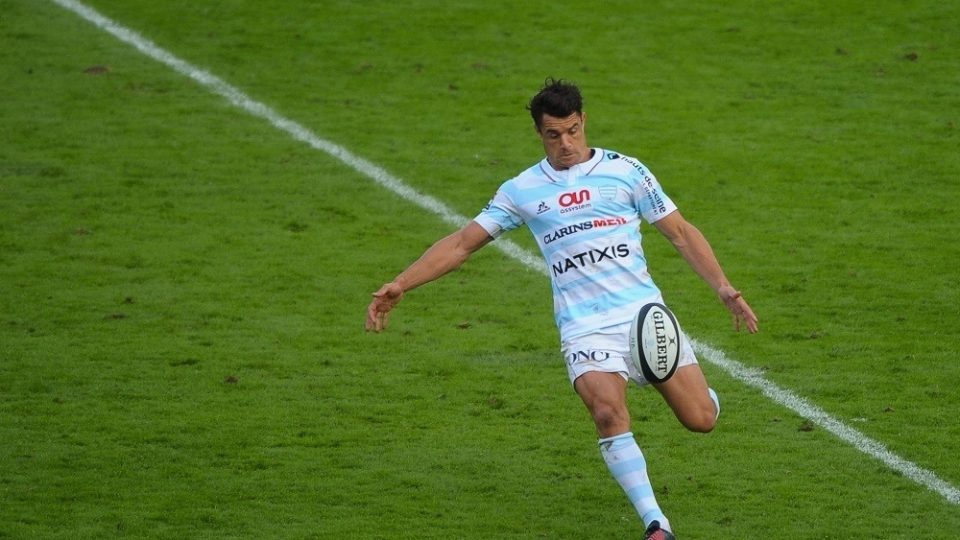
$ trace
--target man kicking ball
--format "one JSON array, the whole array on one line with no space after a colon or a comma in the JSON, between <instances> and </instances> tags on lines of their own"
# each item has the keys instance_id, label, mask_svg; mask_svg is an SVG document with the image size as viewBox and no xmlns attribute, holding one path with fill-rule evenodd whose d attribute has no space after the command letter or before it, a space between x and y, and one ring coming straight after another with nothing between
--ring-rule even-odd
<instances>
[{"instance_id":1,"label":"man kicking ball","mask_svg":"<svg viewBox=\"0 0 960 540\"><path fill-rule=\"evenodd\" d=\"M527 224L542 251L552 282L555 315L570 381L594 419L604 460L645 524L645 539L674 539L671 524L658 504L648 476L646 461L630 429L626 392L630 379L640 386L649 384L630 359L629 334L632 319L645 303L664 301L648 273L639 228L642 219L654 225L674 246L695 272L712 288L733 316L735 327L757 333L759 321L741 294L729 283L704 235L684 218L650 171L640 161L611 150L588 147L586 137L586 120L579 88L564 81L549 79L528 107L547 157L501 185L491 202L466 226L432 245L418 260L374 293L367 311L366 329L378 332L386 327L389 314L406 292L442 276L463 264L473 253L507 231ZM683 426L698 433L712 431L720 411L718 396L709 388L688 340L683 339L677 371L667 381L654 385Z\"/></svg>"}]
</instances>

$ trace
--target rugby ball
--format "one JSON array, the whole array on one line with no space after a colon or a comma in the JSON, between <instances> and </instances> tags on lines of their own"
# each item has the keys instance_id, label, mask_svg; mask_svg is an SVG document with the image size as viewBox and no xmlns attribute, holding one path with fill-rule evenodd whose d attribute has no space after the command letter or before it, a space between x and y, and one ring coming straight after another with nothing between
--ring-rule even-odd
<instances>
[{"instance_id":1,"label":"rugby ball","mask_svg":"<svg viewBox=\"0 0 960 540\"><path fill-rule=\"evenodd\" d=\"M678 365L681 348L681 332L674 316L667 307L659 303L650 303L643 306L633 319L629 337L629 343L632 360L639 371L650 383L661 383L667 381L674 373Z\"/></svg>"}]
</instances>

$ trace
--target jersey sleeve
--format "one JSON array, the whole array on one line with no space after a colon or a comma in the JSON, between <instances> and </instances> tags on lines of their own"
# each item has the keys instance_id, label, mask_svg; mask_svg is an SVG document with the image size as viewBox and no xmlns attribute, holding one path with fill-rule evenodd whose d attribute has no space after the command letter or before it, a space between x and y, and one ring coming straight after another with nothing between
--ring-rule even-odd
<instances>
[{"instance_id":1,"label":"jersey sleeve","mask_svg":"<svg viewBox=\"0 0 960 540\"><path fill-rule=\"evenodd\" d=\"M633 175L635 180L634 189L634 204L643 219L652 224L677 210L677 206L665 193L654 175L644 167L642 170L634 170Z\"/></svg>"},{"instance_id":2,"label":"jersey sleeve","mask_svg":"<svg viewBox=\"0 0 960 540\"><path fill-rule=\"evenodd\" d=\"M518 228L525 223L519 208L507 193L508 189L504 183L480 214L473 219L495 239L505 232Z\"/></svg>"}]
</instances>

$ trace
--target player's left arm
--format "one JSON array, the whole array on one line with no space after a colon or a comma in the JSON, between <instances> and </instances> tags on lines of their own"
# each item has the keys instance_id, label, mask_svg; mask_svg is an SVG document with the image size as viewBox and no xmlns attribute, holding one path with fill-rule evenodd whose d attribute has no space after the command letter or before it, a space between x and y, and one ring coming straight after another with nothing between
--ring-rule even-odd
<instances>
[{"instance_id":1,"label":"player's left arm","mask_svg":"<svg viewBox=\"0 0 960 540\"><path fill-rule=\"evenodd\" d=\"M685 219L679 211L675 211L654 222L654 226L668 239L687 262L713 289L733 316L735 327L739 331L742 321L751 334L758 331L758 319L739 291L734 288L727 279L709 243L699 229Z\"/></svg>"}]
</instances>

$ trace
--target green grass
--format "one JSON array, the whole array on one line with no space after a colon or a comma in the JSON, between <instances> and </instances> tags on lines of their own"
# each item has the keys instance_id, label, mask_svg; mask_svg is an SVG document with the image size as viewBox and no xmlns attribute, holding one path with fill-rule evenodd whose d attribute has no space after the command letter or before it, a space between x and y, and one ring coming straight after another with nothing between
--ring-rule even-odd
<instances>
[{"instance_id":1,"label":"green grass","mask_svg":"<svg viewBox=\"0 0 960 540\"><path fill-rule=\"evenodd\" d=\"M0 364L0 538L586 538L639 536L641 527L599 458L591 422L565 378L545 278L492 250L480 252L461 271L408 295L384 335L364 334L361 319L370 294L450 227L338 162L305 146L47 1L0 0ZM89 5L316 131L472 217L501 182L538 159L541 151L523 106L548 74L574 79L586 93L590 142L637 156L651 167L687 217L703 230L761 318L761 335L735 335L722 308L661 237L646 239L652 272L687 330L956 486L960 484L960 354L960 276L954 230L960 219L958 8L947 2L793 3L788 6L667 2L539 5L502 2L96 2ZM960 509L705 363L704 370L724 401L723 421L709 437L685 433L653 391L631 391L631 411L660 499L681 538L955 538L960 532ZM511 238L532 249L525 231Z\"/></svg>"}]
</instances>

